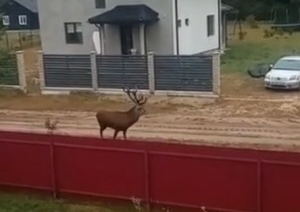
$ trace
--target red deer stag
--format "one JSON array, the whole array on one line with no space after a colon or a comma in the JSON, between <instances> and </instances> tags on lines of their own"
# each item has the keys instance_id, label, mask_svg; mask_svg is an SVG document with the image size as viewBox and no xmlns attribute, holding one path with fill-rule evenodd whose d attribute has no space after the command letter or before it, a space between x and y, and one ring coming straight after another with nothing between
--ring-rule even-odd
<instances>
[{"instance_id":1,"label":"red deer stag","mask_svg":"<svg viewBox=\"0 0 300 212\"><path fill-rule=\"evenodd\" d=\"M147 98L142 95L143 94L138 94L138 89L136 88L133 90L128 87L124 87L123 90L127 95L131 101L135 104L132 108L127 111L98 111L96 115L97 120L100 128L100 135L102 139L103 137L103 132L106 128L110 128L114 130L114 134L113 138L115 139L120 131L123 131L123 135L125 140L127 139L126 136L127 130L139 120L140 116L141 116L146 112L143 106L147 101Z\"/></svg>"}]
</instances>

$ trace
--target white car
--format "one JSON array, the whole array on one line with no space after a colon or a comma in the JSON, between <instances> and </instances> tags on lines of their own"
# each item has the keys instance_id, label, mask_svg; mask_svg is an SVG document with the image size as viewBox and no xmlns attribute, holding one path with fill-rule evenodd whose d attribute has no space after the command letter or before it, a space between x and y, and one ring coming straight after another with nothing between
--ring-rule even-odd
<instances>
[{"instance_id":1,"label":"white car","mask_svg":"<svg viewBox=\"0 0 300 212\"><path fill-rule=\"evenodd\" d=\"M279 59L275 64L270 66L270 70L265 76L264 80L265 88L284 89L300 89L300 56L287 56Z\"/></svg>"}]
</instances>

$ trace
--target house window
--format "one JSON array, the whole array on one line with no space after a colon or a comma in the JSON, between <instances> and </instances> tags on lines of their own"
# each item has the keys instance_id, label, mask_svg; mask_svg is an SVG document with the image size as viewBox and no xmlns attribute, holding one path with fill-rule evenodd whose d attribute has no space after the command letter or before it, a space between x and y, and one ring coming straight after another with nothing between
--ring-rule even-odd
<instances>
[{"instance_id":1,"label":"house window","mask_svg":"<svg viewBox=\"0 0 300 212\"><path fill-rule=\"evenodd\" d=\"M83 42L82 28L82 24L80 23L65 23L66 42L68 44L82 44Z\"/></svg>"},{"instance_id":2,"label":"house window","mask_svg":"<svg viewBox=\"0 0 300 212\"><path fill-rule=\"evenodd\" d=\"M208 15L207 18L207 36L213 36L215 33L215 25L214 21L215 23L214 17L216 16L212 15Z\"/></svg>"},{"instance_id":3,"label":"house window","mask_svg":"<svg viewBox=\"0 0 300 212\"><path fill-rule=\"evenodd\" d=\"M182 22L179 18L179 20L177 20L177 24L179 28L180 27L182 26Z\"/></svg>"},{"instance_id":4,"label":"house window","mask_svg":"<svg viewBox=\"0 0 300 212\"><path fill-rule=\"evenodd\" d=\"M189 26L189 19L187 17L185 20L185 25L188 26Z\"/></svg>"},{"instance_id":5,"label":"house window","mask_svg":"<svg viewBox=\"0 0 300 212\"><path fill-rule=\"evenodd\" d=\"M95 4L96 8L105 8L106 6L106 0L95 0Z\"/></svg>"},{"instance_id":6,"label":"house window","mask_svg":"<svg viewBox=\"0 0 300 212\"><path fill-rule=\"evenodd\" d=\"M5 27L6 26L10 25L10 20L8 15L4 15L3 17L2 15L2 23Z\"/></svg>"},{"instance_id":7,"label":"house window","mask_svg":"<svg viewBox=\"0 0 300 212\"><path fill-rule=\"evenodd\" d=\"M19 25L27 25L27 16L25 15L19 15L18 17L19 21Z\"/></svg>"}]
</instances>

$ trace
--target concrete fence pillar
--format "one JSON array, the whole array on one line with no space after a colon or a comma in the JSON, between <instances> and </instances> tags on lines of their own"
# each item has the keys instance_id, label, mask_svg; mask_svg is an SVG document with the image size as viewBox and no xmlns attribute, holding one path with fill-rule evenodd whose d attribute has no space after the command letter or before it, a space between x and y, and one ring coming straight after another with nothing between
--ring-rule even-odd
<instances>
[{"instance_id":1,"label":"concrete fence pillar","mask_svg":"<svg viewBox=\"0 0 300 212\"><path fill-rule=\"evenodd\" d=\"M155 61L154 54L153 52L149 52L147 55L148 69L148 74L149 90L150 94L154 94L155 92Z\"/></svg>"},{"instance_id":2,"label":"concrete fence pillar","mask_svg":"<svg viewBox=\"0 0 300 212\"><path fill-rule=\"evenodd\" d=\"M213 92L214 94L219 96L221 92L220 88L221 84L221 80L220 67L220 53L214 53L212 57L212 61L213 77Z\"/></svg>"},{"instance_id":3,"label":"concrete fence pillar","mask_svg":"<svg viewBox=\"0 0 300 212\"><path fill-rule=\"evenodd\" d=\"M99 87L98 82L97 64L96 61L96 53L97 52L93 51L90 53L91 65L91 73L92 83L92 87L94 91L97 91Z\"/></svg>"},{"instance_id":4,"label":"concrete fence pillar","mask_svg":"<svg viewBox=\"0 0 300 212\"><path fill-rule=\"evenodd\" d=\"M26 75L25 71L26 71L25 67L24 56L24 52L22 51L18 51L16 52L17 62L18 71L19 85L21 90L25 92L27 92L27 86Z\"/></svg>"},{"instance_id":5,"label":"concrete fence pillar","mask_svg":"<svg viewBox=\"0 0 300 212\"><path fill-rule=\"evenodd\" d=\"M45 77L44 68L43 51L39 51L37 52L38 56L38 63L39 77L40 89L42 92L45 88Z\"/></svg>"}]
</instances>

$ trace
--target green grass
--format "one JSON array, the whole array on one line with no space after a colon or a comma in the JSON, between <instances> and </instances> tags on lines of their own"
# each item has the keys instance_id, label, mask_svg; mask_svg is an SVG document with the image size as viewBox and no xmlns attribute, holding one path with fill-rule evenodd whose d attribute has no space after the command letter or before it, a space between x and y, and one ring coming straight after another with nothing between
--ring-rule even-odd
<instances>
[{"instance_id":1,"label":"green grass","mask_svg":"<svg viewBox=\"0 0 300 212\"><path fill-rule=\"evenodd\" d=\"M51 212L58 211L56 212L64 211L65 207L63 203L56 201L48 200L48 201L40 199L38 199L23 195L14 195L1 193L0 196L0 212Z\"/></svg>"},{"instance_id":2,"label":"green grass","mask_svg":"<svg viewBox=\"0 0 300 212\"><path fill-rule=\"evenodd\" d=\"M239 40L238 35L238 29L235 35L230 36L229 45L230 50L226 51L226 52L221 58L222 65L221 66L223 73L238 73L245 72L246 69L259 63L270 63L274 62L282 56L293 52L294 49L298 53L300 53L300 33L296 32L291 35L286 34L282 36L277 35L269 38L264 38L264 29L268 29L267 25L262 25L257 29L251 29L245 25L243 25L243 29L247 34L243 41ZM229 27L228 33L232 34L232 24Z\"/></svg>"},{"instance_id":3,"label":"green grass","mask_svg":"<svg viewBox=\"0 0 300 212\"><path fill-rule=\"evenodd\" d=\"M118 205L118 206L107 204L100 203L91 205L92 204L76 204L60 200L55 200L51 199L25 195L24 194L20 194L0 193L0 212L134 212L135 210L133 205Z\"/></svg>"}]
</instances>

